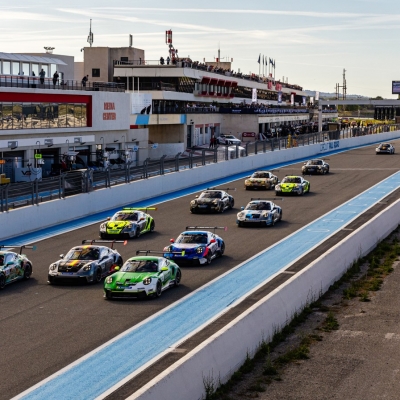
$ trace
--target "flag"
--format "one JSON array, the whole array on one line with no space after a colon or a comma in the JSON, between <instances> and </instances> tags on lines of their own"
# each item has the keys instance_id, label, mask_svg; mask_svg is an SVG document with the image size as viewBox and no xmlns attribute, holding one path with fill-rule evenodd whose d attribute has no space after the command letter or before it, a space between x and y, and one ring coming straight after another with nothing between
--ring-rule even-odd
<instances>
[{"instance_id":1,"label":"flag","mask_svg":"<svg viewBox=\"0 0 400 400\"><path fill-rule=\"evenodd\" d=\"M260 63L260 59L261 55L260 53L258 60L259 65Z\"/></svg>"},{"instance_id":2,"label":"flag","mask_svg":"<svg viewBox=\"0 0 400 400\"><path fill-rule=\"evenodd\" d=\"M275 70L275 60L273 60L273 66Z\"/></svg>"},{"instance_id":3,"label":"flag","mask_svg":"<svg viewBox=\"0 0 400 400\"><path fill-rule=\"evenodd\" d=\"M272 64L273 64L273 63L270 57L269 59L269 63Z\"/></svg>"},{"instance_id":4,"label":"flag","mask_svg":"<svg viewBox=\"0 0 400 400\"><path fill-rule=\"evenodd\" d=\"M268 66L268 59L269 58L265 57L265 65Z\"/></svg>"},{"instance_id":5,"label":"flag","mask_svg":"<svg viewBox=\"0 0 400 400\"><path fill-rule=\"evenodd\" d=\"M264 54L263 56L263 61L262 62L264 66Z\"/></svg>"}]
</instances>

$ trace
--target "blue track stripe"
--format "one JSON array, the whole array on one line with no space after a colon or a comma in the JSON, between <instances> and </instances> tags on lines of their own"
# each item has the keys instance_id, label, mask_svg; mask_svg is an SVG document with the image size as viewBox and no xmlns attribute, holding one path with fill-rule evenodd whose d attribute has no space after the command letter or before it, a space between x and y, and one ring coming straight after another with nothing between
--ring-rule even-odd
<instances>
[{"instance_id":1,"label":"blue track stripe","mask_svg":"<svg viewBox=\"0 0 400 400\"><path fill-rule=\"evenodd\" d=\"M220 277L175 303L164 311L159 313L121 335L118 340L112 341L56 374L20 398L26 399L39 399L56 398L61 400L74 399L94 399L172 346L231 306L236 301L256 288L262 283L306 253L400 186L400 173L396 173L368 190L289 236L285 239ZM97 377L88 381L88 377Z\"/></svg>"}]
</instances>

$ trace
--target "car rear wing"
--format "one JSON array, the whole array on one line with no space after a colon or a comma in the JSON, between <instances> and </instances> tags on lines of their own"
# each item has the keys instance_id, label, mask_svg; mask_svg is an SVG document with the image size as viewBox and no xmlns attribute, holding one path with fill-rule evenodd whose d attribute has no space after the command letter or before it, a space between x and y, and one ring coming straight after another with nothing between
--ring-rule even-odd
<instances>
[{"instance_id":1,"label":"car rear wing","mask_svg":"<svg viewBox=\"0 0 400 400\"><path fill-rule=\"evenodd\" d=\"M126 211L130 211L145 210L146 214L148 210L152 210L153 211L157 210L157 207L153 207L152 206L148 207L125 207L121 210Z\"/></svg>"},{"instance_id":2,"label":"car rear wing","mask_svg":"<svg viewBox=\"0 0 400 400\"><path fill-rule=\"evenodd\" d=\"M281 197L275 197L271 198L252 198L250 199L251 201L256 200L274 201L279 200L283 201L285 200Z\"/></svg>"},{"instance_id":3,"label":"car rear wing","mask_svg":"<svg viewBox=\"0 0 400 400\"><path fill-rule=\"evenodd\" d=\"M215 231L217 229L224 229L222 230L227 231L228 229L228 227L220 227L202 226L186 226L186 230L192 229L196 230L201 229L211 229Z\"/></svg>"},{"instance_id":4,"label":"car rear wing","mask_svg":"<svg viewBox=\"0 0 400 400\"><path fill-rule=\"evenodd\" d=\"M19 254L22 254L22 249L26 248L27 249L33 249L31 250L35 251L37 247L36 246L32 246L22 245L23 246L15 245L0 245L0 251L3 248L16 248L20 247Z\"/></svg>"},{"instance_id":5,"label":"car rear wing","mask_svg":"<svg viewBox=\"0 0 400 400\"><path fill-rule=\"evenodd\" d=\"M220 188L214 187L210 187L205 190L216 190L231 191L236 191L236 188Z\"/></svg>"},{"instance_id":6,"label":"car rear wing","mask_svg":"<svg viewBox=\"0 0 400 400\"><path fill-rule=\"evenodd\" d=\"M127 245L127 240L123 241L119 240L82 240L82 245L89 243L90 245L104 243L111 243L111 249L113 249L114 242L115 243L123 243L125 247L126 243Z\"/></svg>"},{"instance_id":7,"label":"car rear wing","mask_svg":"<svg viewBox=\"0 0 400 400\"><path fill-rule=\"evenodd\" d=\"M153 250L137 250L136 253L136 255L143 254L147 254L145 255L152 254L158 254L163 255L167 253L169 254L184 255L185 253L185 251L177 252L157 251Z\"/></svg>"}]
</instances>

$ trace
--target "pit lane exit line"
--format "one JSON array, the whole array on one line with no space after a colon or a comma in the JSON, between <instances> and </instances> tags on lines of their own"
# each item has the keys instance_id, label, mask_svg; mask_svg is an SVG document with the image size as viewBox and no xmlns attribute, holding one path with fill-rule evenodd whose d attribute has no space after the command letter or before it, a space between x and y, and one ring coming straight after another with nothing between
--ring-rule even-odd
<instances>
[{"instance_id":1,"label":"pit lane exit line","mask_svg":"<svg viewBox=\"0 0 400 400\"><path fill-rule=\"evenodd\" d=\"M180 343L238 303L241 299L254 291L309 252L400 186L400 171L393 175L316 220L241 264L123 333L19 395L14 399L35 399L54 398L66 400L103 398L114 391ZM363 201L363 207L353 205L361 196ZM93 376L97 379L90 379L88 385L88 378Z\"/></svg>"}]
</instances>

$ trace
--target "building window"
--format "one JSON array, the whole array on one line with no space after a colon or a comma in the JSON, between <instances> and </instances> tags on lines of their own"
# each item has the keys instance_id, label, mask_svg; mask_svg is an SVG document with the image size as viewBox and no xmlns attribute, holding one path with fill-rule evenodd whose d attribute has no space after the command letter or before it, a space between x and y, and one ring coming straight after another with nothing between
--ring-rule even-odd
<instances>
[{"instance_id":1,"label":"building window","mask_svg":"<svg viewBox=\"0 0 400 400\"><path fill-rule=\"evenodd\" d=\"M3 69L2 73L5 75L10 75L11 73L11 63L8 61L3 61Z\"/></svg>"},{"instance_id":2,"label":"building window","mask_svg":"<svg viewBox=\"0 0 400 400\"><path fill-rule=\"evenodd\" d=\"M92 77L99 78L100 76L100 69L98 68L93 68L92 71Z\"/></svg>"},{"instance_id":3,"label":"building window","mask_svg":"<svg viewBox=\"0 0 400 400\"><path fill-rule=\"evenodd\" d=\"M124 62L128 62L129 61L128 57L120 57L120 61Z\"/></svg>"}]
</instances>

